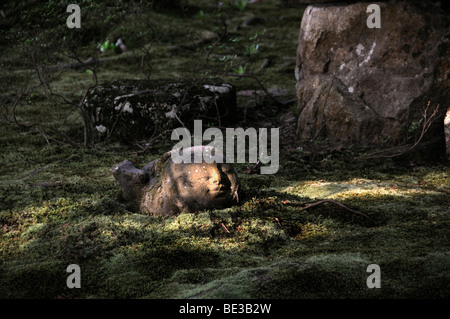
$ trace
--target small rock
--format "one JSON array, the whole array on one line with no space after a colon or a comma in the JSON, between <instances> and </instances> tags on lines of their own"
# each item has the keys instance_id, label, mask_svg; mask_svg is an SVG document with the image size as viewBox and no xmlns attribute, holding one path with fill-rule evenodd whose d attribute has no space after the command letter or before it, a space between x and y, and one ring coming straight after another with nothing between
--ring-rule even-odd
<instances>
[{"instance_id":1,"label":"small rock","mask_svg":"<svg viewBox=\"0 0 450 319\"><path fill-rule=\"evenodd\" d=\"M257 16L253 16L243 21L240 26L245 27L253 26L255 25L264 24L265 22L266 21L262 18Z\"/></svg>"},{"instance_id":2,"label":"small rock","mask_svg":"<svg viewBox=\"0 0 450 319\"><path fill-rule=\"evenodd\" d=\"M267 58L265 59L264 60L260 67L260 70L262 70L269 66L271 61L269 61L271 60Z\"/></svg>"},{"instance_id":3,"label":"small rock","mask_svg":"<svg viewBox=\"0 0 450 319\"><path fill-rule=\"evenodd\" d=\"M118 38L116 41L115 46L115 52L119 54L127 51L128 50L125 44L125 42L122 38Z\"/></svg>"}]
</instances>

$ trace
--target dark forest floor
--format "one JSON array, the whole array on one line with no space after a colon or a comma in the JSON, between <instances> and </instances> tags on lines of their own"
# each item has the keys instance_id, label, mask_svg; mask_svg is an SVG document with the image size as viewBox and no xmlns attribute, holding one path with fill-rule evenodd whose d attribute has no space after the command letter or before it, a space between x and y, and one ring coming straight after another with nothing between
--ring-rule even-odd
<instances>
[{"instance_id":1,"label":"dark forest floor","mask_svg":"<svg viewBox=\"0 0 450 319\"><path fill-rule=\"evenodd\" d=\"M274 175L247 174L247 164L236 164L243 186L242 204L227 209L207 211L170 217L156 217L130 212L125 205L116 201L118 185L109 171L116 164L128 158L140 167L172 148L171 139L159 139L144 152L136 145L100 144L92 149L77 148L46 140L35 128L26 129L2 121L0 131L0 297L5 298L450 298L450 292L450 184L448 164L442 160L431 161L416 153L406 157L372 160L355 160L364 152L353 147L327 151L321 148L322 141L317 141L315 152L295 140L295 123L287 120L296 115L296 101L280 107L267 98L258 100L248 96L249 92L262 89L252 78L219 75L237 89L240 125L258 127L281 127L282 136L279 172ZM210 75L212 69L224 69L225 55L245 56L230 67L238 74L240 67L255 74L280 102L295 99L295 80L294 73L297 37L304 7L284 7L273 1L249 4L241 10L233 9L228 19L229 38L216 48L208 66L203 63L208 46L189 52L173 48L195 42L217 26L217 21L202 1L185 14L162 11L151 13L158 35L150 50L152 70L151 78L178 78ZM56 126L68 112L68 106L49 102L43 93L37 92L18 105L18 119L27 123L43 121ZM107 53L108 60L97 69L99 82L127 78L144 79L139 65L142 52L131 46L129 51L121 54ZM93 81L86 69L68 70L52 84L54 89L68 97L78 97ZM13 65L18 76L24 72L15 48L2 45L1 66ZM82 289L69 289L66 285L68 264L78 264L82 271ZM82 140L82 126L79 114L70 112L65 133ZM372 218L374 222L329 203L306 210L301 208L323 199L333 199ZM370 263L381 267L381 289L369 289L366 284ZM253 15L265 19L252 26L235 28ZM128 22L131 29L138 19ZM260 68L267 58L269 65Z\"/></svg>"}]
</instances>

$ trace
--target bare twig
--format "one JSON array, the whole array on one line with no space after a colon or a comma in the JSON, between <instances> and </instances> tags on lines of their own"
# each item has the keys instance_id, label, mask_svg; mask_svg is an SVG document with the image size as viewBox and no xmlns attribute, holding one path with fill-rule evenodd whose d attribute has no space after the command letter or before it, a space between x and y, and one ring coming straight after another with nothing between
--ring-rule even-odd
<instances>
[{"instance_id":1,"label":"bare twig","mask_svg":"<svg viewBox=\"0 0 450 319\"><path fill-rule=\"evenodd\" d=\"M374 223L376 222L373 219L366 215L358 211L352 209L348 207L343 204L331 199L325 199L311 204L307 206L302 208L302 210L306 210L317 206L326 203L331 203L340 207L355 214L362 216L370 220Z\"/></svg>"},{"instance_id":2,"label":"bare twig","mask_svg":"<svg viewBox=\"0 0 450 319\"><path fill-rule=\"evenodd\" d=\"M230 233L230 232L224 224L225 223L221 223L222 228L228 233Z\"/></svg>"},{"instance_id":3,"label":"bare twig","mask_svg":"<svg viewBox=\"0 0 450 319\"><path fill-rule=\"evenodd\" d=\"M39 127L36 127L36 129L44 138L49 146L50 146L50 144L49 140L46 135L43 131L41 131Z\"/></svg>"},{"instance_id":4,"label":"bare twig","mask_svg":"<svg viewBox=\"0 0 450 319\"><path fill-rule=\"evenodd\" d=\"M85 105L84 103L89 92L93 89L98 85L98 79L97 75L96 70L98 63L92 67L91 71L94 78L94 84L93 84L86 89L82 98L79 103L79 108L82 116L83 122L83 127L84 139L83 144L84 148L88 147L89 142L93 142L92 128L93 124L89 113L89 110L86 110Z\"/></svg>"},{"instance_id":5,"label":"bare twig","mask_svg":"<svg viewBox=\"0 0 450 319\"><path fill-rule=\"evenodd\" d=\"M429 117L428 116L428 110L430 105L430 101L428 101L427 105L423 111L422 116L423 123L421 132L415 143L406 145L402 145L395 147L378 151L373 152L369 154L361 156L357 159L363 159L386 158L391 158L399 156L404 154L412 150L418 146L422 140L426 133L428 131L432 124L437 118L439 108L438 104Z\"/></svg>"},{"instance_id":6,"label":"bare twig","mask_svg":"<svg viewBox=\"0 0 450 319\"><path fill-rule=\"evenodd\" d=\"M169 132L173 130L166 130L155 136L156 132L157 132L157 128L155 126L155 129L151 137L146 142L146 143L145 147L143 147L137 143L135 145L139 147L141 150L136 152L135 154L140 154L146 152L151 145L153 141L155 141Z\"/></svg>"},{"instance_id":7,"label":"bare twig","mask_svg":"<svg viewBox=\"0 0 450 319\"><path fill-rule=\"evenodd\" d=\"M254 174L258 173L262 164L259 160L258 160L256 164L253 167L247 166L247 168L245 172L247 174Z\"/></svg>"},{"instance_id":8,"label":"bare twig","mask_svg":"<svg viewBox=\"0 0 450 319\"><path fill-rule=\"evenodd\" d=\"M225 17L221 15L219 18L220 21L223 27L223 31L219 37L217 41L216 41L210 46L205 58L206 63L207 63L208 65L210 56L217 45L222 42L222 40L226 37L228 33L228 29Z\"/></svg>"},{"instance_id":9,"label":"bare twig","mask_svg":"<svg viewBox=\"0 0 450 319\"><path fill-rule=\"evenodd\" d=\"M277 99L270 93L256 74L250 73L239 74L235 73L227 73L226 76L238 77L243 78L250 78L256 81L257 83L265 93L275 104L280 106L284 104Z\"/></svg>"},{"instance_id":10,"label":"bare twig","mask_svg":"<svg viewBox=\"0 0 450 319\"><path fill-rule=\"evenodd\" d=\"M150 30L152 35L151 37L152 39L147 47L145 46L141 47L140 50L142 51L143 55L141 56L140 67L142 72L145 76L147 80L149 80L151 76L152 69L150 51L155 40L155 32L153 27L150 22L150 15L147 15L146 23L146 27Z\"/></svg>"},{"instance_id":11,"label":"bare twig","mask_svg":"<svg viewBox=\"0 0 450 319\"><path fill-rule=\"evenodd\" d=\"M5 117L6 122L13 124L25 129L30 129L34 127L45 139L48 144L50 139L60 144L64 144L74 146L74 144L68 136L62 132L52 127L40 123L36 123L26 124L19 121L16 114L16 109L22 99L27 97L31 95L34 90L42 84L40 83L35 85L31 89L27 90L23 90L16 99L15 99L11 108L11 113L12 121L8 116L8 110L6 110ZM51 131L55 133L70 142L66 143L50 137L45 134L42 129L46 129Z\"/></svg>"}]
</instances>

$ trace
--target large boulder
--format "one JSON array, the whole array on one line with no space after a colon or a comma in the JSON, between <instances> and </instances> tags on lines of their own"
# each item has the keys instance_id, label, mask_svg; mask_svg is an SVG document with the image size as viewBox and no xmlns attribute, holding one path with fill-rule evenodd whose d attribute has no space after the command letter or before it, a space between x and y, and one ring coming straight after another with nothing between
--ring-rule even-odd
<instances>
[{"instance_id":1,"label":"large boulder","mask_svg":"<svg viewBox=\"0 0 450 319\"><path fill-rule=\"evenodd\" d=\"M115 138L128 143L154 136L167 130L182 126L190 129L196 119L202 119L209 124L217 126L234 121L236 105L236 94L233 87L219 79L199 80L189 80L119 80L100 85L88 92L83 106L89 115L88 122L92 124L91 129L94 135L101 139L110 138Z\"/></svg>"},{"instance_id":2,"label":"large boulder","mask_svg":"<svg viewBox=\"0 0 450 319\"><path fill-rule=\"evenodd\" d=\"M338 4L342 3L343 4L347 4L359 2L365 2L366 6L372 3L376 3L378 4L382 2L397 1L395 0L380 0L376 1L368 0L279 0L279 3L283 5L291 5L303 6L313 4L321 4L325 3L327 4L331 3ZM421 5L424 4L428 5L432 5L444 11L449 12L450 10L450 5L448 1L436 0L409 0L408 2L417 4Z\"/></svg>"},{"instance_id":3,"label":"large boulder","mask_svg":"<svg viewBox=\"0 0 450 319\"><path fill-rule=\"evenodd\" d=\"M152 215L170 216L185 212L194 212L206 209L223 208L230 206L238 201L239 179L237 173L231 164L211 162L211 160L205 161L205 156L210 156L214 159L215 149L209 146L196 146L190 148L182 149L180 154L186 152L191 155L192 161L188 163L177 163L172 158L173 151L167 152L158 159L151 162L142 169L138 169L128 160L120 163L112 169L112 173L121 186L119 195L119 199L128 203L133 210ZM203 152L203 163L194 163L194 155L195 151Z\"/></svg>"},{"instance_id":4,"label":"large boulder","mask_svg":"<svg viewBox=\"0 0 450 319\"><path fill-rule=\"evenodd\" d=\"M411 137L411 124L420 121L423 110L431 100L430 111L440 103L440 115L429 133L443 141L442 119L450 99L450 32L448 18L439 8L429 5L424 9L406 2L377 2L381 9L381 28L367 28L367 19L370 13L366 12L368 3L360 3L331 5L320 4L308 6L304 12L300 28L296 70L298 106L299 114L297 132L300 139L306 141L321 136L336 144L385 145L394 145L404 143L407 137Z\"/></svg>"}]
</instances>

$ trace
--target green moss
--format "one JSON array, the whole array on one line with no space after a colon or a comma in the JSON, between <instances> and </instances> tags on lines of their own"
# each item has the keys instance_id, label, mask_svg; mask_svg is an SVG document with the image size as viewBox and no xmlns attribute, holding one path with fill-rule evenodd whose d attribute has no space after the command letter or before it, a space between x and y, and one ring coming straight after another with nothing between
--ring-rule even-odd
<instances>
[{"instance_id":1,"label":"green moss","mask_svg":"<svg viewBox=\"0 0 450 319\"><path fill-rule=\"evenodd\" d=\"M317 141L317 152L281 150L280 169L276 175L246 174L247 164L236 164L242 186L240 205L226 209L205 211L169 217L150 216L134 212L114 198L119 188L109 169L126 158L140 167L159 157L173 146L170 138L153 141L145 153L135 145L99 144L93 149L75 148L46 139L35 129L24 129L1 121L0 133L0 297L7 298L348 298L449 298L449 201L450 177L447 163L398 159L351 161L362 152L352 147L332 152L321 151L321 140ZM151 46L152 79L200 76L215 77L230 66L231 61L214 55L238 56L231 67L246 64L247 70L255 72L267 88L280 87L288 89L288 93L279 99L288 100L295 96L294 64L300 20L304 7L282 8L274 1L266 1L230 12L228 34L214 49L206 66L204 52L209 49L208 45L200 47L193 53L181 53L169 47L176 45L188 45L207 30L219 31L213 7L203 1L188 1L193 6L184 14L151 12L158 38ZM100 83L127 78L140 79L146 77L139 71L142 52L136 48L144 37L150 42L143 15L138 15L111 32L129 32L131 49L122 55L112 55L96 69ZM83 139L82 118L65 103L49 103L43 91L38 91L17 107L19 119L27 123L40 122L58 128L67 115L67 123L61 130L80 144ZM271 121L287 110L269 107L266 102L237 96L241 125L257 127L264 120ZM52 83L52 90L79 102L87 86L92 85L92 77L82 69L68 69ZM16 49L1 45L0 63L21 67L14 73L19 89L25 82L27 73ZM371 217L376 224L335 205L325 204L303 211L306 205L324 198L332 198ZM82 289L70 289L66 287L67 265L80 264ZM380 265L382 289L368 289L366 267L373 263ZM261 89L253 79L224 76L223 80L234 84L237 90ZM267 22L262 26L233 29L252 14L263 17ZM264 30L264 35L258 38L259 50L244 60L245 47L254 43L248 39ZM1 101L6 103L17 94L3 87ZM0 76L5 83L14 78L5 71ZM271 61L268 67L258 70L266 57ZM193 18L201 9L205 12L205 19Z\"/></svg>"}]
</instances>

